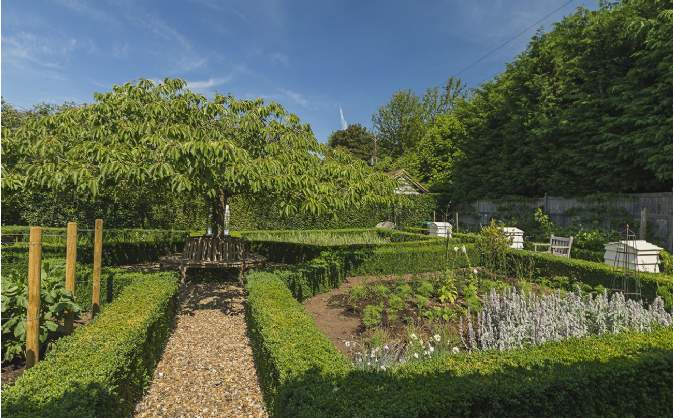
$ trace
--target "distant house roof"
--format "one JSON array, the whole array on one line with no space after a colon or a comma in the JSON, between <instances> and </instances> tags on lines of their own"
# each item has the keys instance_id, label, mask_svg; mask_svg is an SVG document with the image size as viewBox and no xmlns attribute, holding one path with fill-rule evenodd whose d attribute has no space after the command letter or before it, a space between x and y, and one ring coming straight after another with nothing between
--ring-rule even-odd
<instances>
[{"instance_id":1,"label":"distant house roof","mask_svg":"<svg viewBox=\"0 0 673 418\"><path fill-rule=\"evenodd\" d=\"M398 186L395 191L395 193L400 194L416 194L427 193L428 191L424 186L410 176L408 172L403 169L392 171L385 174L397 180Z\"/></svg>"}]
</instances>

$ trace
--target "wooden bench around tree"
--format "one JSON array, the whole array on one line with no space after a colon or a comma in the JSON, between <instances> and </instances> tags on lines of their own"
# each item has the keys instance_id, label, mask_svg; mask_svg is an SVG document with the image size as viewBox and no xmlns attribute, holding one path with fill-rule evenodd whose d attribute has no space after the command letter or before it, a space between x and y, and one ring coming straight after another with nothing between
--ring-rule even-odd
<instances>
[{"instance_id":1,"label":"wooden bench around tree","mask_svg":"<svg viewBox=\"0 0 673 418\"><path fill-rule=\"evenodd\" d=\"M249 249L249 244L243 239L228 236L222 237L201 236L188 239L181 254L174 255L160 258L160 267L179 268L182 282L186 280L188 269L224 269L233 268L240 270L239 281L243 282L244 273L247 268L262 265L266 260L262 257L252 253Z\"/></svg>"},{"instance_id":2,"label":"wooden bench around tree","mask_svg":"<svg viewBox=\"0 0 673 418\"><path fill-rule=\"evenodd\" d=\"M560 237L552 235L550 239L549 243L532 243L534 247L534 252L546 252L558 256L564 257L571 258L571 250L573 241L573 237ZM537 249L540 247L547 247L547 251L541 251Z\"/></svg>"}]
</instances>

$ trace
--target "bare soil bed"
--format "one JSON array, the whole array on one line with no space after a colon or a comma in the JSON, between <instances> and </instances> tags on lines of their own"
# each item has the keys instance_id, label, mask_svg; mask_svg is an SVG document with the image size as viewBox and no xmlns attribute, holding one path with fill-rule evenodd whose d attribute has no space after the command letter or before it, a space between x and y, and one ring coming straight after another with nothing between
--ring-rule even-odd
<instances>
[{"instance_id":1,"label":"bare soil bed","mask_svg":"<svg viewBox=\"0 0 673 418\"><path fill-rule=\"evenodd\" d=\"M350 351L345 342L358 340L365 330L361 323L360 316L345 306L345 302L351 289L364 283L380 283L378 282L412 280L414 276L409 274L407 275L372 276L360 276L347 278L340 287L328 292L317 295L304 301L305 310L312 315L318 328L323 331L339 350L348 355Z\"/></svg>"}]
</instances>

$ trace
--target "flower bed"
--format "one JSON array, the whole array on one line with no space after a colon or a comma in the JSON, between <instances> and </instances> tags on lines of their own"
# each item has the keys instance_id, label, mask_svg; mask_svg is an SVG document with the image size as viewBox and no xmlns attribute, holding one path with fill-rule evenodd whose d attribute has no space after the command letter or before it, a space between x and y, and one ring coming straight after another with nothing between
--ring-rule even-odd
<instances>
[{"instance_id":1,"label":"flower bed","mask_svg":"<svg viewBox=\"0 0 673 418\"><path fill-rule=\"evenodd\" d=\"M669 388L673 382L673 329L666 327L651 333L628 332L554 342L519 350L449 353L436 356L424 361L415 361L381 372L357 369L345 359L316 327L277 275L266 273L248 274L249 307L248 317L254 349L266 398L273 415L298 417L329 416L341 417L362 416L587 416L604 415L665 416L673 413L673 393Z\"/></svg>"}]
</instances>

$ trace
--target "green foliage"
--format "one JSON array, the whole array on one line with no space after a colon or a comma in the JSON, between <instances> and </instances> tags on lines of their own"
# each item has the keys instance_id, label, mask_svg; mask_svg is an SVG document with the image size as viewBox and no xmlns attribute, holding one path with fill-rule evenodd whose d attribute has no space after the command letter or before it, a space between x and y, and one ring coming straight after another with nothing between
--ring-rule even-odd
<instances>
[{"instance_id":1,"label":"green foliage","mask_svg":"<svg viewBox=\"0 0 673 418\"><path fill-rule=\"evenodd\" d=\"M377 305L369 305L365 306L363 310L362 321L365 327L370 328L376 327L380 325L382 321L382 316L384 309L383 305L379 304Z\"/></svg>"},{"instance_id":2,"label":"green foliage","mask_svg":"<svg viewBox=\"0 0 673 418\"><path fill-rule=\"evenodd\" d=\"M125 230L113 229L104 229L103 238L103 266L130 264L157 260L161 256L181 251L188 236L187 231L151 230L129 229ZM47 258L65 257L65 228L43 228L44 241L42 247L43 256ZM18 259L27 266L28 243L23 241L2 245L3 261L3 269L7 262L18 263ZM78 240L77 260L82 263L90 263L93 258L93 235L79 234ZM28 227L22 226L6 226L1 229L4 234L12 234L27 233Z\"/></svg>"},{"instance_id":3,"label":"green foliage","mask_svg":"<svg viewBox=\"0 0 673 418\"><path fill-rule=\"evenodd\" d=\"M309 126L301 123L296 115L289 114L277 103L266 104L261 100L238 100L230 96L216 95L212 100L187 90L185 81L167 79L158 84L146 79L114 87L111 92L96 94L94 103L27 120L16 128L3 128L3 186L10 190L70 190L96 197L110 185L136 185L205 198L213 208L217 225L223 225L224 208L229 197L239 194L274 196L287 216L298 212L317 214L339 211L346 207L377 203L390 204L394 183L388 176L372 172L364 162L354 160L344 153L318 143Z\"/></svg>"},{"instance_id":4,"label":"green foliage","mask_svg":"<svg viewBox=\"0 0 673 418\"><path fill-rule=\"evenodd\" d=\"M590 416L602 415L665 416L672 414L673 396L670 390L673 377L661 371L673 368L673 329L665 328L646 334L632 332L549 343L520 350L496 351L438 355L427 360L411 362L384 372L354 369L317 328L311 318L293 298L279 277L265 273L248 274L248 316L256 361L266 400L273 416L302 417L329 416L340 417L363 416Z\"/></svg>"},{"instance_id":5,"label":"green foliage","mask_svg":"<svg viewBox=\"0 0 673 418\"><path fill-rule=\"evenodd\" d=\"M465 155L456 165L454 171L455 193L467 199L511 195L541 196L545 193L560 195L581 195L597 191L636 192L669 190L673 185L673 146L670 140L671 123L670 109L673 86L670 82L673 65L673 23L666 13L672 8L669 1L635 0L616 3L604 2L596 12L581 8L555 25L551 32L535 34L526 50L495 79L480 86L471 98L458 106L455 113L467 130L466 140L460 146Z\"/></svg>"},{"instance_id":6,"label":"green foliage","mask_svg":"<svg viewBox=\"0 0 673 418\"><path fill-rule=\"evenodd\" d=\"M329 137L327 143L329 147L334 148L340 147L348 151L356 158L368 162L372 159L373 153L374 143L376 139L375 136L360 124L350 124L346 129L333 132Z\"/></svg>"},{"instance_id":7,"label":"green foliage","mask_svg":"<svg viewBox=\"0 0 673 418\"><path fill-rule=\"evenodd\" d=\"M251 273L246 278L246 288L248 292L248 302L246 306L246 317L258 375L269 412L275 416L285 416L284 410L290 399L298 400L300 393L310 396L311 388L301 385L301 380L308 374L314 374L328 380L350 369L350 365L346 359L326 337L316 327L312 318L294 298L280 278L273 274L265 273Z\"/></svg>"},{"instance_id":8,"label":"green foliage","mask_svg":"<svg viewBox=\"0 0 673 418\"><path fill-rule=\"evenodd\" d=\"M136 402L147 387L154 368L170 332L172 320L176 311L178 286L177 279L173 273L122 273L134 282L127 286L116 301L104 309L94 322L77 329L72 335L58 340L47 357L22 375L13 386L3 390L2 414L15 417L62 417L67 416L90 417L117 417L130 415Z\"/></svg>"},{"instance_id":9,"label":"green foliage","mask_svg":"<svg viewBox=\"0 0 673 418\"><path fill-rule=\"evenodd\" d=\"M629 283L629 287L634 288L634 276L619 269L600 263L583 260L560 257L545 253L537 253L524 250L512 250L507 255L507 262L510 269L516 263L524 261L531 261L534 269L532 280L547 280L551 277L567 277L572 283L580 282L594 289L601 287L609 289L620 288L624 276ZM657 295L662 297L668 310L673 306L673 275L639 272L637 277L640 281L642 297L647 301L653 300Z\"/></svg>"},{"instance_id":10,"label":"green foliage","mask_svg":"<svg viewBox=\"0 0 673 418\"><path fill-rule=\"evenodd\" d=\"M502 230L502 225L497 224L493 219L490 224L482 228L479 234L480 236L477 242L477 250L484 266L492 272L501 273L506 270L506 257L509 247L509 240L504 234Z\"/></svg>"},{"instance_id":11,"label":"green foliage","mask_svg":"<svg viewBox=\"0 0 673 418\"><path fill-rule=\"evenodd\" d=\"M26 275L10 274L3 274L2 295L2 362L10 362L25 355L26 333L26 309L28 305L28 289ZM55 265L53 259L50 263L46 261L42 264L40 297L41 305L39 320L39 340L42 347L41 351L45 350L48 342L52 340L57 334L58 329L64 318L66 311L72 311L74 315L78 315L81 309L75 301L74 296L65 290L63 278L64 274L64 265Z\"/></svg>"}]
</instances>

